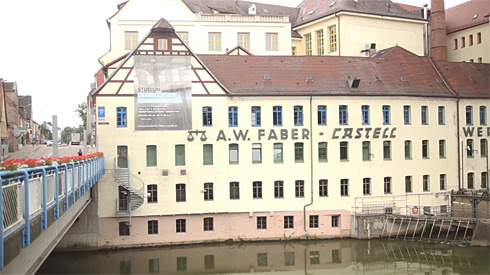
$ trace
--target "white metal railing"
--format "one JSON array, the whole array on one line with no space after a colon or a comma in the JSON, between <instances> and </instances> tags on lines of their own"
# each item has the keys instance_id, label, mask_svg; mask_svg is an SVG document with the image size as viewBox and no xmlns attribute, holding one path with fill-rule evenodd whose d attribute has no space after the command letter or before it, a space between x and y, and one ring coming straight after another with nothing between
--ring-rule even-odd
<instances>
[{"instance_id":1,"label":"white metal railing","mask_svg":"<svg viewBox=\"0 0 490 275\"><path fill-rule=\"evenodd\" d=\"M9 185L2 186L3 192L2 190L3 210L4 208L3 217L3 225L4 231L9 231L13 227L23 222L23 197L22 195L24 186L21 182L17 182Z\"/></svg>"},{"instance_id":2,"label":"white metal railing","mask_svg":"<svg viewBox=\"0 0 490 275\"><path fill-rule=\"evenodd\" d=\"M32 217L36 214L40 212L42 207L42 188L41 179L39 178L34 178L36 179L31 179L30 178L28 187L29 191L29 216Z\"/></svg>"},{"instance_id":3,"label":"white metal railing","mask_svg":"<svg viewBox=\"0 0 490 275\"><path fill-rule=\"evenodd\" d=\"M289 23L289 16L261 15L252 15L230 14L196 14L196 21L215 22L249 22L272 23Z\"/></svg>"}]
</instances>

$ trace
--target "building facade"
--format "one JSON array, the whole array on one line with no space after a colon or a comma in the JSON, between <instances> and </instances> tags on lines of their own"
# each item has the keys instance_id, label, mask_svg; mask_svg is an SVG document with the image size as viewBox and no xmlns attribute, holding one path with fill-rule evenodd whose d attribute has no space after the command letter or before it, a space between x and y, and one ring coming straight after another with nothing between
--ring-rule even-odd
<instances>
[{"instance_id":1,"label":"building facade","mask_svg":"<svg viewBox=\"0 0 490 275\"><path fill-rule=\"evenodd\" d=\"M434 63L427 57L420 57L400 47L388 48L369 58L355 57L196 55L166 20L161 19L129 54L108 67L108 79L94 93L93 98L98 111L97 126L99 149L105 153L108 170L98 185L98 247L110 247L204 242L212 241L350 237L359 229L354 216L367 213L436 214L450 211L450 191L462 188L487 188L481 173L486 173L485 158L464 156L459 152L472 136L463 133L474 132L474 144L488 141L490 129L487 125L489 99L488 64ZM468 106L472 107L472 119L478 117L475 110L480 110L480 123L463 124ZM467 181L469 172L474 173L472 186ZM451 74L445 75L445 66L450 68Z\"/></svg>"},{"instance_id":2,"label":"building facade","mask_svg":"<svg viewBox=\"0 0 490 275\"><path fill-rule=\"evenodd\" d=\"M328 0L324 1L310 0L305 0L298 6L299 12L297 19L293 25L293 30L301 35L293 38L292 46L294 52L299 55L325 55L348 56L368 56L378 49L384 49L398 45L418 55L425 55L424 45L426 32L427 21L418 14L411 13L389 0L377 1Z\"/></svg>"},{"instance_id":3,"label":"building facade","mask_svg":"<svg viewBox=\"0 0 490 275\"><path fill-rule=\"evenodd\" d=\"M111 42L110 51L98 60L102 65L106 65L134 49L157 21L162 17L166 18L172 24L183 41L194 49L198 53L222 54L239 45L255 54L264 55L291 55L291 30L290 15L298 11L293 8L242 1L213 1L201 0L197 1L185 0L130 0L119 5L117 13L107 20L110 30ZM170 45L161 45L162 49Z\"/></svg>"},{"instance_id":4,"label":"building facade","mask_svg":"<svg viewBox=\"0 0 490 275\"><path fill-rule=\"evenodd\" d=\"M490 63L490 55L489 51L490 45L490 27L489 23L490 9L490 1L472 0L446 10L447 40L448 60L453 62Z\"/></svg>"}]
</instances>

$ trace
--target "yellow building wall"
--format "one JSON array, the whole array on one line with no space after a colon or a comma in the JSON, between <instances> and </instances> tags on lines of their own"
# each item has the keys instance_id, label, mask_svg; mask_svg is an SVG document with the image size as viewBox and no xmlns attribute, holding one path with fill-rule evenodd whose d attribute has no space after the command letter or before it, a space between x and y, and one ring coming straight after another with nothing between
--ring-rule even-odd
<instances>
[{"instance_id":1,"label":"yellow building wall","mask_svg":"<svg viewBox=\"0 0 490 275\"><path fill-rule=\"evenodd\" d=\"M482 173L488 171L489 171L489 162L488 158L490 152L489 148L490 142L490 137L489 114L490 104L489 100L473 99L465 99L460 101L460 107L459 111L460 121L460 130L461 142L460 147L461 152L462 188L469 188L472 186L468 186L468 174L473 173L473 189L479 189L486 185L488 189L488 172L487 173L487 183L482 182ZM472 107L471 123L469 125L466 120L466 107ZM486 144L486 155L484 148L481 147L482 139ZM482 115L480 112L480 107L484 107L486 111ZM471 140L473 144L473 148L469 148L468 140ZM481 115L485 117L482 124Z\"/></svg>"},{"instance_id":2,"label":"yellow building wall","mask_svg":"<svg viewBox=\"0 0 490 275\"><path fill-rule=\"evenodd\" d=\"M310 126L310 97L193 97L193 130L206 131L207 140L203 142L197 137L191 143L187 139L189 133L185 131L134 131L134 98L98 97L98 106L105 106L108 125L98 125L100 149L106 153L106 167L113 167L118 145L127 145L129 149L130 171L146 184L158 184L158 203L146 203L131 214L137 216L218 212L234 213L264 211L302 211L304 206L311 202L311 185L313 189L314 202L307 210L342 210L353 211L363 201L391 201L398 196L404 197L397 208L409 205L447 205L442 196L437 199L433 194L457 188L457 164L456 105L454 100L426 98L360 97L312 97L313 114ZM107 174L99 186L100 195L99 210L100 217L115 217L117 190L117 185ZM115 111L118 106L128 106L128 127L120 128L115 127ZM146 167L146 145L157 145L157 167ZM178 143L186 146L186 166L175 166L175 147ZM251 106L262 106L262 127L251 127ZM283 127L272 126L272 108L277 105L283 107ZM213 110L213 127L202 126L202 106L211 106ZM293 126L293 108L298 105L304 106L304 126ZM203 165L203 144L213 144L214 165ZM284 163L275 164L273 160L273 144L277 142L283 142ZM231 142L239 144L239 164L229 164L228 146ZM318 163L318 142L328 141L328 163ZM317 105L327 105L327 126L317 126ZM228 127L228 106L238 106L238 127ZM304 163L294 163L294 142L304 142ZM214 182L214 201L204 201L202 189L205 182ZM186 202L175 202L175 187L177 183L186 183ZM240 183L240 200L229 200L229 184L232 180ZM262 163L252 164L252 143L260 143L262 147ZM339 125L338 117L339 105L348 105L349 125ZM263 199L252 199L252 181L263 181ZM362 141L371 141L371 152L374 156L371 161L362 161ZM284 199L274 199L274 183L277 179L284 181ZM361 105L370 105L370 126L361 124ZM391 125L382 125L382 105L391 105ZM318 197L318 183L319 179L328 179L328 197ZM340 141L348 141L349 161L340 161ZM304 197L295 198L295 180L305 180ZM403 125L403 105L411 105L411 125ZM404 140L412 140L412 160L404 159ZM383 194L383 177L392 177L392 194ZM349 179L349 196L340 196L340 179ZM429 125L421 125L421 106L429 106ZM445 106L445 125L437 125L437 106ZM391 141L391 160L383 160L383 141ZM372 128L370 137L355 138L357 128ZM438 142L442 139L446 140L446 158L439 159ZM363 195L363 178L371 178L371 195ZM422 140L429 140L429 159L422 159ZM447 174L447 190L439 190L439 174ZM404 177L413 176L412 192L405 193ZM424 192L422 188L422 175L430 175L430 189ZM233 131L249 132L246 139L237 141ZM343 137L347 128L353 128L352 138ZM281 130L287 131L288 137L281 141ZM218 140L221 129L228 140ZM380 137L373 138L374 130L379 127ZM268 138L273 129L279 139ZM394 137L382 138L383 133L393 133ZM162 169L168 169L169 176L162 176ZM293 129L297 129L297 139L293 140ZM186 169L186 175L180 176L181 169ZM338 140L333 137L336 127L337 131ZM307 135L303 138L303 129L307 129ZM262 137L258 134L261 128L264 132Z\"/></svg>"},{"instance_id":3,"label":"yellow building wall","mask_svg":"<svg viewBox=\"0 0 490 275\"><path fill-rule=\"evenodd\" d=\"M301 26L295 28L303 37L299 53L300 55L305 54L305 34L312 33L312 41L313 55L317 55L316 35L315 30L324 29L325 49L325 55L358 56L367 56L360 52L365 49L366 44L376 43L376 50L384 49L398 45L412 52L417 55L424 55L424 29L425 21L419 21L370 15L363 15L345 12L338 13L338 17L332 16ZM328 48L328 26L337 25L337 51L332 52Z\"/></svg>"},{"instance_id":4,"label":"yellow building wall","mask_svg":"<svg viewBox=\"0 0 490 275\"><path fill-rule=\"evenodd\" d=\"M482 59L482 63L490 63L490 27L489 23L484 24L448 34L447 39L448 61L457 62L471 62L472 59L474 63L478 63L480 58ZM481 43L478 43L477 33L481 33ZM470 35L473 35L473 45L470 45ZM465 39L465 47L462 47L462 37L466 38ZM455 40L456 38L458 46L457 49L455 47Z\"/></svg>"}]
</instances>

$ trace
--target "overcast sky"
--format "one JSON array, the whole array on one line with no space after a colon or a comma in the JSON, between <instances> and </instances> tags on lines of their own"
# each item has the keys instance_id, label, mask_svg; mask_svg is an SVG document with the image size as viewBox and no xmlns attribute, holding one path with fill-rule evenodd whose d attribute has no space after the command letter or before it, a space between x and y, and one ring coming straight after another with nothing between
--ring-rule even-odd
<instances>
[{"instance_id":1,"label":"overcast sky","mask_svg":"<svg viewBox=\"0 0 490 275\"><path fill-rule=\"evenodd\" d=\"M65 126L76 127L82 123L75 111L79 103L85 102L96 72L100 67L97 59L109 50L109 32L106 20L117 11L117 5L125 0L85 0L81 1L65 0L0 0L0 77L8 81L16 81L18 85L19 95L31 95L33 103L33 117L35 122L51 121L53 115L58 115L58 126L63 129ZM296 7L302 0L258 0L254 2L261 2ZM426 3L430 4L430 0L398 0L397 2L420 6ZM445 0L446 9L466 0Z\"/></svg>"}]
</instances>

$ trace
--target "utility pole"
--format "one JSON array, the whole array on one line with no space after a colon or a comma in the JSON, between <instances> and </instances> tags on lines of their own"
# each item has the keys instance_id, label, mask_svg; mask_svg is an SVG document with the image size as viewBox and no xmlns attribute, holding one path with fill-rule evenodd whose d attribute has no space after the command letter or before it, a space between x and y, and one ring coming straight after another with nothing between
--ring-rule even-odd
<instances>
[{"instance_id":1,"label":"utility pole","mask_svg":"<svg viewBox=\"0 0 490 275\"><path fill-rule=\"evenodd\" d=\"M58 157L58 132L57 121L57 117L58 116L54 115L52 117L53 130L52 135L53 133L53 157Z\"/></svg>"},{"instance_id":2,"label":"utility pole","mask_svg":"<svg viewBox=\"0 0 490 275\"><path fill-rule=\"evenodd\" d=\"M85 154L89 153L87 151L87 130L84 129L83 132L83 150L84 154Z\"/></svg>"}]
</instances>

